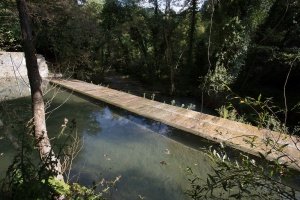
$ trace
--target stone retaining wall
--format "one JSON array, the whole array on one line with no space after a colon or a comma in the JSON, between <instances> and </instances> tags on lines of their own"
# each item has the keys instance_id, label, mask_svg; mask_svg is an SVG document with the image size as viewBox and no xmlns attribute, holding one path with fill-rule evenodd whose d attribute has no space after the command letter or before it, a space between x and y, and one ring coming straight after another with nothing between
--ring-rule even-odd
<instances>
[{"instance_id":1,"label":"stone retaining wall","mask_svg":"<svg viewBox=\"0 0 300 200\"><path fill-rule=\"evenodd\" d=\"M25 58L23 52L0 52L0 101L4 100L17 98L31 95L30 94L30 90L29 83L27 75L27 71ZM41 74L42 78L48 77L48 67L44 57L40 55L37 55L38 62L40 74Z\"/></svg>"}]
</instances>

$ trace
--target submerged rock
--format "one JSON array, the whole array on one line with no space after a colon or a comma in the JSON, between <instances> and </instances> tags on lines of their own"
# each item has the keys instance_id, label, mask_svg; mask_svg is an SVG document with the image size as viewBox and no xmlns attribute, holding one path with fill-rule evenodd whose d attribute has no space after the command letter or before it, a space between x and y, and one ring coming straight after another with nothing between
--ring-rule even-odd
<instances>
[{"instance_id":1,"label":"submerged rock","mask_svg":"<svg viewBox=\"0 0 300 200\"><path fill-rule=\"evenodd\" d=\"M1 129L4 125L4 124L0 118L0 127Z\"/></svg>"},{"instance_id":2,"label":"submerged rock","mask_svg":"<svg viewBox=\"0 0 300 200\"><path fill-rule=\"evenodd\" d=\"M160 164L163 165L167 165L166 161L160 161Z\"/></svg>"}]
</instances>

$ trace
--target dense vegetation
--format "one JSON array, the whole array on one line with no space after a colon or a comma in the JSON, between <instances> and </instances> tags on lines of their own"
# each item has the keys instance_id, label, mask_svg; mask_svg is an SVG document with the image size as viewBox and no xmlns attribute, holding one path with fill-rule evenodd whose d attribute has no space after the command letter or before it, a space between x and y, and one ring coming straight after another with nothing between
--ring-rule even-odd
<instances>
[{"instance_id":1,"label":"dense vegetation","mask_svg":"<svg viewBox=\"0 0 300 200\"><path fill-rule=\"evenodd\" d=\"M191 0L185 2L185 7L176 12L172 9L172 5L177 2L169 0L163 6L159 0L151 1L151 6L147 8L140 6L142 1L129 0L125 1L110 0L106 1L89 1L78 5L74 0L44 1L30 0L30 7L35 33L37 50L48 58L52 62L53 66L64 72L68 67L73 70L75 76L82 79L100 82L106 70L112 68L123 73L129 73L150 84L158 83L162 85L167 82L169 91L173 93L183 91L194 93L202 81L201 77L207 76L208 70L219 72L223 66L229 74L228 81L239 89L251 89L250 85L271 86L275 89L282 89L283 84L289 67L286 63L294 58L299 53L299 2L295 0L287 2L283 0L227 1L203 1ZM6 0L1 2L1 48L5 50L20 50L20 34L14 1ZM299 73L298 67L294 67L290 82L299 85L296 78Z\"/></svg>"},{"instance_id":2,"label":"dense vegetation","mask_svg":"<svg viewBox=\"0 0 300 200\"><path fill-rule=\"evenodd\" d=\"M37 52L44 55L49 62L52 71L76 78L97 83L101 83L107 72L113 70L122 74L127 74L150 87L158 88L166 94L183 96L190 95L203 100L204 104L216 108L222 106L219 110L220 116L275 130L299 134L297 127L300 117L298 112L300 97L300 84L298 79L300 75L300 2L296 0L235 0L229 1L207 0L187 0L183 1L171 0L152 0L148 1L136 0L89 0L85 1L63 0L32 0L28 1ZM1 0L0 5L0 49L7 51L21 51L21 37L16 6L14 0ZM253 114L253 106L258 115ZM272 101L265 97L273 97ZM275 102L276 107L269 102ZM254 99L247 96L259 97ZM286 125L290 126L289 130Z\"/></svg>"},{"instance_id":3,"label":"dense vegetation","mask_svg":"<svg viewBox=\"0 0 300 200\"><path fill-rule=\"evenodd\" d=\"M102 82L106 72L113 69L122 74L128 74L152 87L160 88L164 92L169 94L202 96L201 92L213 89L222 92L221 82L233 88L235 92L243 96L258 96L261 92L263 97L275 97L275 102L283 107L283 87L291 65L293 65L287 85L288 103L290 108L300 100L292 94L300 88L297 78L300 74L298 57L300 48L299 1L269 0L244 1L240 0L228 1L202 1L192 0L179 2L174 0L161 1L157 0L150 1L145 8L145 1L129 0L124 1L110 0L91 0L79 3L73 0L45 1L30 0L29 3L37 51L45 56L51 64L52 70L68 73L77 78L98 83ZM1 28L0 35L0 48L9 51L20 50L20 33L14 0L3 0L0 5ZM214 107L221 106L223 99L219 97L227 95L211 95L205 102ZM183 6L173 7L176 3Z\"/></svg>"}]
</instances>

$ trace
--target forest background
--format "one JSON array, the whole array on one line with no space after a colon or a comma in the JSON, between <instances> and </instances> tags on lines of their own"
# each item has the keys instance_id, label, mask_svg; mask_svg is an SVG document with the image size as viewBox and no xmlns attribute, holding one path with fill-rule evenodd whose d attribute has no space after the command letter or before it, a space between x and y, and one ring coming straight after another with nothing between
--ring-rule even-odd
<instances>
[{"instance_id":1,"label":"forest background","mask_svg":"<svg viewBox=\"0 0 300 200\"><path fill-rule=\"evenodd\" d=\"M151 0L147 1L137 0L89 0L85 1L63 0L52 1L48 0L29 0L28 4L30 17L34 32L34 43L38 53L44 55L52 72L62 73L66 77L71 77L98 84L112 71L129 76L133 79L138 80L147 87L173 97L191 96L206 106L217 110L222 117L285 133L299 134L300 85L299 81L300 73L300 2L296 0L232 0L228 1L208 0L188 0L184 1L170 0ZM0 50L9 51L22 51L22 39L16 2L12 0L1 0L0 5ZM247 171L258 171L256 164L250 165L247 159ZM281 164L277 171L281 173ZM233 165L229 170L237 168ZM266 175L264 169L260 173ZM237 181L241 180L237 174ZM221 163L223 167L224 158Z\"/></svg>"},{"instance_id":2,"label":"forest background","mask_svg":"<svg viewBox=\"0 0 300 200\"><path fill-rule=\"evenodd\" d=\"M156 88L169 95L192 96L202 100L208 106L214 109L223 105L228 94L227 86L239 96L254 96L273 97L273 101L280 107L286 106L289 113L291 126L297 125L299 114L292 109L300 99L300 95L296 95L300 88L300 84L298 80L300 76L299 58L300 38L300 3L296 0L257 0L247 1L241 0L223 1L211 0L207 1L193 0L182 1L170 0L163 1L157 0L144 1L138 0L93 0L77 2L73 0L44 1L28 0L37 52L45 56L52 71L63 73L79 79L95 83L101 83L107 72L113 70L119 73L131 76L151 88ZM0 4L0 49L7 51L22 51L21 44L21 35L15 1L3 0ZM286 90L283 95L284 85Z\"/></svg>"}]
</instances>

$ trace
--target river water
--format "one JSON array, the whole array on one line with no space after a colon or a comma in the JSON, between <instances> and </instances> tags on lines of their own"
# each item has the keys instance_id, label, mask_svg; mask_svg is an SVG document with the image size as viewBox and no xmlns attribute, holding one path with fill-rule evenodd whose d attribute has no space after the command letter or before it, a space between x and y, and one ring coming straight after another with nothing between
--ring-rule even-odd
<instances>
[{"instance_id":1,"label":"river water","mask_svg":"<svg viewBox=\"0 0 300 200\"><path fill-rule=\"evenodd\" d=\"M111 199L121 200L144 199L153 199L176 200L189 199L184 193L188 188L187 173L187 167L191 167L195 173L200 174L204 177L211 170L209 158L200 150L210 145L209 143L194 136L171 128L163 124L139 117L125 111L119 110L98 102L94 103L82 98L64 91L59 91L51 101L51 105L48 109L47 122L48 131L50 138L57 136L65 119L76 124L76 131L71 132L73 134L77 133L79 137L83 142L83 148L75 159L72 168L70 176L71 181L76 181L87 186L91 186L95 183L99 183L98 191L106 188L105 184L101 186L102 182L113 180L117 177L121 178L114 186L110 188L108 195ZM5 170L11 161L15 151L9 145L7 140L0 140L0 150L2 154L1 166L0 170L3 176ZM30 116L30 102L29 98L24 98L13 101L8 104L15 104L24 108L21 112L26 116ZM46 96L51 99L55 92L51 92ZM21 131L25 129L15 129ZM24 114L28 111L28 115Z\"/></svg>"},{"instance_id":2,"label":"river water","mask_svg":"<svg viewBox=\"0 0 300 200\"><path fill-rule=\"evenodd\" d=\"M68 124L77 124L75 128L70 133L74 136L78 135L83 145L81 150L73 162L69 178L71 182L78 182L91 188L96 182L98 192L107 189L107 183L118 178L116 184L108 189L106 196L113 200L129 200L140 199L163 200L180 200L189 199L185 193L189 186L187 168L191 168L199 176L205 180L208 173L212 172L210 160L203 150L208 148L212 143L190 134L172 128L160 123L140 117L126 111L115 108L99 102L93 102L89 99L82 98L65 91L53 90L46 95L49 103L47 110L47 123L49 138L57 138L62 129L62 125L68 120ZM24 125L30 117L30 98L21 98L2 103L5 112L10 113L10 118L2 121L15 121L10 126L7 135L11 134L15 136L25 130ZM3 177L16 152L10 141L0 134L0 177ZM60 140L52 140L53 143L62 144ZM296 186L299 181L298 177L296 181L292 181ZM1 112L1 117L5 116Z\"/></svg>"}]
</instances>

